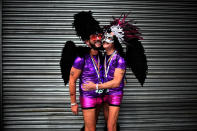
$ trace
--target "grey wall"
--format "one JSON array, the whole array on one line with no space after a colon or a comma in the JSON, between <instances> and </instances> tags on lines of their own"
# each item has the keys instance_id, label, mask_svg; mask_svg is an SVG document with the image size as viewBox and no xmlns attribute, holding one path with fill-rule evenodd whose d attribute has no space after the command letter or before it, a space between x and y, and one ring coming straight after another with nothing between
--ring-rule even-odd
<instances>
[{"instance_id":1,"label":"grey wall","mask_svg":"<svg viewBox=\"0 0 197 131\"><path fill-rule=\"evenodd\" d=\"M0 118L1 126L0 124L1 129L0 127L1 131L3 128L3 121L2 106L2 1L0 1L0 100L1 98L0 103Z\"/></svg>"},{"instance_id":2,"label":"grey wall","mask_svg":"<svg viewBox=\"0 0 197 131\"><path fill-rule=\"evenodd\" d=\"M197 39L196 8L197 2L193 0L183 0L179 1L173 0L162 1L150 0L146 1L112 0L77 0L73 1L69 0L3 0L3 43L2 45L3 51L3 122L4 130L17 131L39 130L50 131L60 130L69 131L77 131L83 124L83 119L81 111L78 116L73 116L70 110L70 102L68 90L68 85L65 87L61 78L59 63L62 49L66 41L71 40L79 45L83 44L75 34L71 24L73 21L73 14L83 10L87 11L90 10L94 12L94 17L101 22L101 26L109 23L113 16L119 17L122 12L132 12L128 17L135 20L136 24L141 30L144 39L142 43L145 49L148 61L149 69L146 82L142 88L129 69L126 75L128 83L126 84L124 98L119 117L119 122L121 127L121 131L159 131L163 130L170 131L174 130L179 131L195 130L197 121L197 59L197 47L196 43ZM104 121L101 113L97 127L101 131Z\"/></svg>"}]
</instances>

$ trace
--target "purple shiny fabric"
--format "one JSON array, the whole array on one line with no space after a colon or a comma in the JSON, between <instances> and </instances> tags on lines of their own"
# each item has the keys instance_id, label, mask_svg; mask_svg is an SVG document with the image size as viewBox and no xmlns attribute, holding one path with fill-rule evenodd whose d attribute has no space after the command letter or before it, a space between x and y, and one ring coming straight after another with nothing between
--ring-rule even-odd
<instances>
[{"instance_id":1,"label":"purple shiny fabric","mask_svg":"<svg viewBox=\"0 0 197 131\"><path fill-rule=\"evenodd\" d=\"M121 102L122 102L123 94L119 95L108 95L106 94L103 99L105 100L103 101L109 104L109 105L120 106Z\"/></svg>"},{"instance_id":2,"label":"purple shiny fabric","mask_svg":"<svg viewBox=\"0 0 197 131\"><path fill-rule=\"evenodd\" d=\"M102 96L94 98L84 97L85 96L80 96L80 103L82 108L85 109L94 108L99 105L101 105L103 101L103 97Z\"/></svg>"},{"instance_id":3,"label":"purple shiny fabric","mask_svg":"<svg viewBox=\"0 0 197 131\"><path fill-rule=\"evenodd\" d=\"M104 82L106 82L112 80L113 80L114 76L115 68L119 68L125 70L126 68L126 63L123 57L122 57L117 53L116 53L111 60L110 66L109 67L109 71L107 77L108 78L104 78ZM124 80L124 76L120 84L120 86L116 88L108 89L108 90L107 94L110 95L119 95L123 94ZM108 60L110 56L107 56L107 60Z\"/></svg>"},{"instance_id":4,"label":"purple shiny fabric","mask_svg":"<svg viewBox=\"0 0 197 131\"><path fill-rule=\"evenodd\" d=\"M96 93L96 90L88 91L83 91L82 86L82 84L88 81L91 81L95 83L99 83L99 80L96 72L90 55L88 54L86 55L84 56L86 57L80 58L82 57L77 57L74 62L73 66L74 68L82 70L82 72L79 79L80 79L79 88L80 92L80 96L91 98L95 98L100 96L104 94L102 93ZM98 55L94 56L93 56L96 62L98 63ZM103 65L101 64L100 64L100 69L102 75ZM101 77L101 82L103 82L102 76Z\"/></svg>"}]
</instances>

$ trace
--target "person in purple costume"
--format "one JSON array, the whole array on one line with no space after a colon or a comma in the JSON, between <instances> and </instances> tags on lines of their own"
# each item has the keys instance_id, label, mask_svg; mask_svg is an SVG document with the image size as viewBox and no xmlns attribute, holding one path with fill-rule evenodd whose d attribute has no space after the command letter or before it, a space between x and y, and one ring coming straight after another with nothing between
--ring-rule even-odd
<instances>
[{"instance_id":1,"label":"person in purple costume","mask_svg":"<svg viewBox=\"0 0 197 131\"><path fill-rule=\"evenodd\" d=\"M76 74L80 74L79 78L80 80L79 86L80 96L80 101L82 109L90 109L95 108L98 103L99 106L102 102L103 90L98 90L84 91L82 87L82 83L83 84L87 81L91 81L95 83L102 83L103 81L101 74L102 76L102 69L103 67L101 63L100 57L97 50L91 49L90 52L90 54L86 54L84 58L78 57L76 58L73 65L71 69L71 78L75 71L76 72L80 72ZM97 41L97 46L102 46L98 43ZM99 38L96 39L99 40ZM92 39L89 40L92 41Z\"/></svg>"},{"instance_id":2,"label":"person in purple costume","mask_svg":"<svg viewBox=\"0 0 197 131\"><path fill-rule=\"evenodd\" d=\"M107 39L106 37L103 41L103 47L106 51L104 62L104 83L96 83L93 81L88 81L84 84L83 85L83 89L87 91L89 90L102 89L107 89L107 90L103 99L105 103L104 113L107 124L108 131L116 131L118 116L120 108L120 106L123 96L124 79L126 67L126 63L124 57L119 54L122 53L122 49L119 50L119 51L115 48L120 44L117 39L117 38L109 33Z\"/></svg>"},{"instance_id":3,"label":"person in purple costume","mask_svg":"<svg viewBox=\"0 0 197 131\"><path fill-rule=\"evenodd\" d=\"M107 129L104 130L113 131L121 130L117 128L117 124L118 116L123 95L124 80L125 76L126 64L131 69L138 80L142 87L144 83L146 78L148 68L147 63L146 56L144 53L144 49L140 41L141 37L137 27L129 23L132 21L125 21L126 15L120 21L121 17L112 21L110 25L104 27L105 33L102 39L103 45L106 51L103 69L102 66L102 61L100 57L98 49L101 45L100 41L101 41L100 28L97 21L91 16L91 12L81 12L75 15L74 26L78 36L90 47L90 51L88 48L88 53L86 52L85 56L81 54L76 52L80 52L82 48L75 48L74 43L70 41L68 41L63 50L62 56L60 64L61 68L62 76L65 84L67 84L69 79L69 84L71 103L71 109L74 114L78 114L78 105L76 101L76 82L79 77L80 79L80 101L83 113L85 125L85 131L96 131L96 123L99 111L99 107L103 100L105 102L104 109L104 114L107 125ZM126 44L126 53L123 52L122 43ZM105 94L103 97L103 89L105 89ZM76 57L78 53L79 57Z\"/></svg>"},{"instance_id":4,"label":"person in purple costume","mask_svg":"<svg viewBox=\"0 0 197 131\"><path fill-rule=\"evenodd\" d=\"M121 22L120 17L119 19L115 19L109 26L104 26L105 32L104 37L102 40L103 44L103 48L104 48L106 52L104 62L104 83L96 83L92 81L88 81L84 84L83 85L83 89L86 91L98 89L107 89L107 90L104 97L103 98L105 103L104 108L104 112L105 120L107 123L107 131L116 131L121 130L118 128L120 128L117 123L120 107L121 101L122 103L123 94L124 82L126 67L127 65L131 68L141 84L143 85L144 81L146 77L147 66L146 57L145 57L143 48L138 40L142 38L138 35L139 33L136 27L132 25L125 21L126 15L124 15L124 17ZM123 49L121 43L125 43L126 45L126 54L124 54ZM135 58L138 57L137 59Z\"/></svg>"},{"instance_id":5,"label":"person in purple costume","mask_svg":"<svg viewBox=\"0 0 197 131\"><path fill-rule=\"evenodd\" d=\"M91 12L81 12L77 14L76 13L75 18L74 25L78 35L80 36L83 41L87 44L90 49L88 53L84 55L84 57L77 56L74 61L74 62L70 71L69 84L70 95L71 101L71 108L72 112L76 115L78 114L78 105L76 101L76 82L79 77L80 81L79 83L80 99L80 104L82 109L84 120L85 128L81 130L90 131L95 131L96 129L96 123L98 116L100 105L102 104L103 100L103 89L96 90L84 91L82 88L82 84L83 84L87 81L93 81L93 82L98 84L103 82L102 76L102 72L103 68L102 63L101 56L98 50L100 49L101 45L102 31L98 24L98 22L92 17Z\"/></svg>"}]
</instances>

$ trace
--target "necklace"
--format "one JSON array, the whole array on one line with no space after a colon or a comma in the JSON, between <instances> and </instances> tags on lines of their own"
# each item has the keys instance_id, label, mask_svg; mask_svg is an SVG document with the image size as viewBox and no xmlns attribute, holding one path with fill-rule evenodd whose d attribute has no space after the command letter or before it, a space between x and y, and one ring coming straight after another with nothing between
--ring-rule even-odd
<instances>
[{"instance_id":1,"label":"necklace","mask_svg":"<svg viewBox=\"0 0 197 131\"><path fill-rule=\"evenodd\" d=\"M103 83L101 82L100 73L100 59L98 54L98 63L97 65L96 61L92 55L91 56L90 54L91 58L93 64L98 77L99 83ZM99 94L103 93L104 89L97 89L95 92Z\"/></svg>"},{"instance_id":2,"label":"necklace","mask_svg":"<svg viewBox=\"0 0 197 131\"><path fill-rule=\"evenodd\" d=\"M90 55L91 57L92 62L94 66L94 68L97 74L99 82L101 82L100 75L100 59L98 55L98 63L97 65L96 61L92 55Z\"/></svg>"},{"instance_id":3,"label":"necklace","mask_svg":"<svg viewBox=\"0 0 197 131\"><path fill-rule=\"evenodd\" d=\"M107 78L109 70L109 69L112 59L117 52L118 51L114 51L113 53L107 61L106 54L105 57L104 63L105 77Z\"/></svg>"}]
</instances>

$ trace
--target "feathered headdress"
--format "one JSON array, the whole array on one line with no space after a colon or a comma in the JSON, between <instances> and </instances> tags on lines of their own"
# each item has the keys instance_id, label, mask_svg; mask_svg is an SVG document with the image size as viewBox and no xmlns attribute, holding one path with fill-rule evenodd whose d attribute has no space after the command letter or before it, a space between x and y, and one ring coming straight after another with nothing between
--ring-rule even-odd
<instances>
[{"instance_id":1,"label":"feathered headdress","mask_svg":"<svg viewBox=\"0 0 197 131\"><path fill-rule=\"evenodd\" d=\"M74 15L74 19L73 26L75 27L76 33L83 41L88 40L90 39L90 35L93 34L101 33L102 31L102 30L99 25L99 22L94 19L91 11L87 12L82 11ZM62 77L66 86L69 80L70 70L72 66L74 61L77 56L84 57L85 54L89 53L90 48L88 47L80 47L75 46L75 43L71 41L67 41L62 51L61 59L60 61L60 65Z\"/></svg>"},{"instance_id":2,"label":"feathered headdress","mask_svg":"<svg viewBox=\"0 0 197 131\"><path fill-rule=\"evenodd\" d=\"M124 43L126 46L126 54L125 58L127 63L127 66L131 68L134 74L140 83L141 83L142 87L146 78L148 68L147 63L146 56L144 53L144 49L140 41L138 41L144 39L140 36L141 34L136 26L135 26L130 23L132 21L126 21L126 17L129 15L125 13L122 19L122 15L118 18L114 18L114 21L111 22L110 25L104 26L104 29L102 29L106 32L104 34L105 38L102 40L108 42L113 42L113 36L114 36L118 39L119 43Z\"/></svg>"},{"instance_id":3,"label":"feathered headdress","mask_svg":"<svg viewBox=\"0 0 197 131\"><path fill-rule=\"evenodd\" d=\"M140 36L141 34L138 29L140 28L138 28L132 24L131 23L131 19L130 21L126 21L126 19L128 15L129 14L124 14L123 19L122 17L123 13L119 18L114 18L113 16L114 21L111 22L110 25L104 26L104 31L107 36L106 32L113 32L113 36L114 34L118 39L120 43L125 43L125 44L129 41L135 38L142 40L143 38Z\"/></svg>"},{"instance_id":4,"label":"feathered headdress","mask_svg":"<svg viewBox=\"0 0 197 131\"><path fill-rule=\"evenodd\" d=\"M91 11L87 12L81 11L83 12L80 12L74 15L74 21L73 25L75 28L76 33L83 41L91 39L89 38L91 34L103 33L102 32L102 30L99 25L99 22L94 19L92 15L92 12Z\"/></svg>"}]
</instances>

